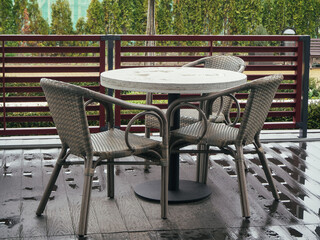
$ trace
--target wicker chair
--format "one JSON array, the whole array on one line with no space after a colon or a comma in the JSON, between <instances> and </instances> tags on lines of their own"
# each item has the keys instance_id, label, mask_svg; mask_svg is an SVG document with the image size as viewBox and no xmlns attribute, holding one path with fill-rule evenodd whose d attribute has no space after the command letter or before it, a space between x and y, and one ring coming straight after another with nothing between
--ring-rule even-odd
<instances>
[{"instance_id":1,"label":"wicker chair","mask_svg":"<svg viewBox=\"0 0 320 240\"><path fill-rule=\"evenodd\" d=\"M44 210L59 173L62 166L70 164L67 158L70 154L80 157L84 161L78 161L77 164L84 164L84 182L79 224L78 233L80 237L87 233L88 216L92 182L95 168L99 165L107 164L107 180L108 196L114 198L114 165L123 165L152 164L161 166L161 218L167 218L168 196L168 141L167 122L165 116L161 110L154 106L142 105L129 103L85 88L66 83L48 79L41 79L41 86L44 92L55 124L62 144L62 148L51 176L36 212L37 215L41 215ZM163 138L162 141L158 141L129 133L130 128L134 121L146 113L151 114L158 118L162 125L161 129ZM90 135L85 109L86 105L96 101L105 107L107 115L108 130ZM113 105L116 104L131 109L138 109L143 111L135 116L128 124L127 130L123 131L113 127ZM125 161L119 158L134 155L148 159L148 161ZM85 104L84 99L90 99Z\"/></svg>"},{"instance_id":2,"label":"wicker chair","mask_svg":"<svg viewBox=\"0 0 320 240\"><path fill-rule=\"evenodd\" d=\"M249 144L253 143L261 161L267 180L271 188L272 194L277 201L279 197L273 181L264 152L259 139L260 132L263 126L274 97L280 83L283 79L283 75L273 75L249 82L240 86L206 96L195 97L183 99L179 99L172 103L168 109L167 114L168 123L172 115L175 110L194 101L199 101L205 104L204 113L199 107L198 110L202 117L202 120L195 123L170 132L170 148L172 153L179 152L199 152L199 150L183 150L182 147L189 145L197 144L204 145L203 152L209 154L212 150L208 146L217 146L219 150L213 150L230 154L234 157L236 166L241 199L242 213L244 217L250 217L245 176L245 167L244 162L243 147ZM212 101L222 96L233 94L239 91L243 91L246 90L250 92L247 101L246 105L239 128L221 123L214 123L206 120L211 110ZM208 162L206 157L207 162L202 164L206 167L205 177L207 177ZM234 145L236 150L231 149L230 145Z\"/></svg>"},{"instance_id":3,"label":"wicker chair","mask_svg":"<svg viewBox=\"0 0 320 240\"><path fill-rule=\"evenodd\" d=\"M215 56L206 57L199 59L195 61L182 66L183 67L194 67L203 64L205 68L221 69L239 72L243 72L245 68L245 62L241 58L234 56L230 56L221 55ZM224 122L227 124L232 124L229 116L229 112L232 104L233 98L228 96L226 96L214 102L210 119L216 122ZM198 121L198 115L196 110L192 109L181 109L180 124L181 127L194 123ZM159 121L154 117L150 115L146 115L146 136L149 137L150 135L150 128L159 129ZM152 93L147 93L147 104L152 104Z\"/></svg>"}]
</instances>

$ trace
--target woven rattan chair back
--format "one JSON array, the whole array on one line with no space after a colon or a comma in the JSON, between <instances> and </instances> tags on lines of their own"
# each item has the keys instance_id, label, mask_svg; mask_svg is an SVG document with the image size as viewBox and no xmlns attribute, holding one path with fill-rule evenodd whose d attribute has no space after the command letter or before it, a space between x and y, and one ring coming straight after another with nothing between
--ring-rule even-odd
<instances>
[{"instance_id":1,"label":"woven rattan chair back","mask_svg":"<svg viewBox=\"0 0 320 240\"><path fill-rule=\"evenodd\" d=\"M204 61L204 67L207 68L211 68L228 70L238 72L243 72L245 68L245 64L243 60L241 58L234 56L230 56L221 55L217 56L214 56L205 58Z\"/></svg>"},{"instance_id":2,"label":"woven rattan chair back","mask_svg":"<svg viewBox=\"0 0 320 240\"><path fill-rule=\"evenodd\" d=\"M220 55L218 56L214 56L203 59L204 61L204 67L207 68L221 69L233 71L238 72L243 72L245 68L245 63L241 58L234 56L230 56ZM232 103L232 99L229 97L223 97L223 103L221 112L225 115L227 122L230 122L229 117L229 113ZM217 99L214 104L212 108L213 112L217 112L219 110L220 106L220 99Z\"/></svg>"},{"instance_id":3,"label":"woven rattan chair back","mask_svg":"<svg viewBox=\"0 0 320 240\"><path fill-rule=\"evenodd\" d=\"M252 142L256 134L259 133L263 126L268 113L275 95L275 93L280 83L283 79L282 75L272 75L254 81L248 84L250 91L248 98L239 130L239 133L237 139L239 141L244 145L246 145Z\"/></svg>"},{"instance_id":4,"label":"woven rattan chair back","mask_svg":"<svg viewBox=\"0 0 320 240\"><path fill-rule=\"evenodd\" d=\"M51 114L61 141L64 146L70 149L70 153L81 157L86 156L92 156L92 146L84 104L83 93L86 89L61 82L56 82L45 79L41 80L41 86L45 94Z\"/></svg>"},{"instance_id":5,"label":"woven rattan chair back","mask_svg":"<svg viewBox=\"0 0 320 240\"><path fill-rule=\"evenodd\" d=\"M182 67L195 67L195 66L203 64L205 68L210 68L228 70L242 73L244 71L245 67L245 62L240 58L235 56L220 55L216 56L212 56L201 58L193 62L187 64ZM222 96L223 102L221 113L224 115L225 120L227 123L231 123L231 121L229 117L229 113L232 103L232 99L229 97L224 96L223 98ZM219 109L221 105L220 104L221 99L219 97L214 103L212 107L212 109L213 113L218 112Z\"/></svg>"}]
</instances>

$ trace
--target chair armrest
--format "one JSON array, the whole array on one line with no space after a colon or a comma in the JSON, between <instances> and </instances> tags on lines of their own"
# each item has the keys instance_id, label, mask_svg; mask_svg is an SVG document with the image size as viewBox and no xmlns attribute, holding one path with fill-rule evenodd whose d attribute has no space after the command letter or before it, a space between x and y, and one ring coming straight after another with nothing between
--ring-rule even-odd
<instances>
[{"instance_id":1,"label":"chair armrest","mask_svg":"<svg viewBox=\"0 0 320 240\"><path fill-rule=\"evenodd\" d=\"M236 105L237 113L236 117L233 122L231 122L229 116L225 121L226 124L230 126L235 126L236 124L239 120L241 111L240 109L240 105L238 101L233 94L228 94L215 98L211 99L207 101L207 111L210 115L213 112L212 107L214 103L217 99L220 99L220 106L218 112L216 112L216 118L214 119L210 119L211 122L215 122L215 121L223 110L223 104L224 98L222 97L228 97L232 99L235 103Z\"/></svg>"},{"instance_id":2,"label":"chair armrest","mask_svg":"<svg viewBox=\"0 0 320 240\"><path fill-rule=\"evenodd\" d=\"M180 102L182 103L178 104L171 108L168 108L166 115L168 122L169 126L172 126L173 124L173 117L176 110L180 108L185 106L196 109L199 112L200 116L200 121L203 121L203 130L199 136L197 140L199 142L205 135L207 131L208 121L208 120L204 112L197 106L189 102Z\"/></svg>"},{"instance_id":3,"label":"chair armrest","mask_svg":"<svg viewBox=\"0 0 320 240\"><path fill-rule=\"evenodd\" d=\"M135 151L133 147L131 145L129 141L129 137L130 129L133 123L142 116L147 114L155 116L159 121L160 123L160 129L161 133L160 135L164 137L165 136L167 136L167 133L168 129L166 123L166 119L164 119L154 111L145 111L137 114L132 118L131 119L127 125L126 129L125 130L125 141L129 149L134 152Z\"/></svg>"},{"instance_id":4,"label":"chair armrest","mask_svg":"<svg viewBox=\"0 0 320 240\"><path fill-rule=\"evenodd\" d=\"M240 91L250 89L254 83L254 81L251 81L253 82L243 84L238 86L221 91L220 92L212 93L205 95L180 98L171 103L167 111L167 118L169 122L171 113L176 106L187 103L198 102L203 103L205 107L204 108L205 115L208 119L209 114L210 116L211 104L218 98L224 96L228 96ZM237 104L237 109L238 107L240 108L239 104Z\"/></svg>"},{"instance_id":5,"label":"chair armrest","mask_svg":"<svg viewBox=\"0 0 320 240\"><path fill-rule=\"evenodd\" d=\"M244 71L246 66L245 65L241 65L240 70L239 68L238 72L243 73Z\"/></svg>"},{"instance_id":6,"label":"chair armrest","mask_svg":"<svg viewBox=\"0 0 320 240\"><path fill-rule=\"evenodd\" d=\"M95 101L99 102L99 103L108 105L109 104L113 105L117 105L125 108L132 109L150 111L155 111L161 118L165 119L165 115L161 110L161 109L156 106L153 105L139 104L127 102L121 99L116 98L98 92L90 91L86 91L89 89L82 89L84 98L92 99Z\"/></svg>"},{"instance_id":7,"label":"chair armrest","mask_svg":"<svg viewBox=\"0 0 320 240\"><path fill-rule=\"evenodd\" d=\"M85 102L84 107L85 105L85 108L90 104L94 102L96 102L102 104L104 106L106 113L106 122L108 123L108 127L109 129L114 127L114 122L113 109L112 104L103 102L97 100L91 99L89 99L89 100Z\"/></svg>"},{"instance_id":8,"label":"chair armrest","mask_svg":"<svg viewBox=\"0 0 320 240\"><path fill-rule=\"evenodd\" d=\"M130 129L130 127L136 119L140 117L145 114L150 114L154 115L159 119L162 124L162 129L163 133L162 138L163 145L167 148L168 148L168 124L165 113L158 107L153 105L139 104L132 103L100 93L99 92L89 91L87 89L83 89L83 94L85 98L93 99L93 100L98 102L106 106L110 109L109 106L116 105L129 109L141 110L144 111L138 114L130 121L129 128ZM129 143L128 147L132 150L132 148Z\"/></svg>"}]
</instances>

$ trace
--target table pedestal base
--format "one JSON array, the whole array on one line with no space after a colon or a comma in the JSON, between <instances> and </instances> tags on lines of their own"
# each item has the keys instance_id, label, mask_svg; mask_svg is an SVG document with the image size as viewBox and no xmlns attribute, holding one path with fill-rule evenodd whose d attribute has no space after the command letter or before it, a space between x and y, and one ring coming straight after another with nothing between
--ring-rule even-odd
<instances>
[{"instance_id":1,"label":"table pedestal base","mask_svg":"<svg viewBox=\"0 0 320 240\"><path fill-rule=\"evenodd\" d=\"M200 183L192 181L184 180L179 180L179 190L173 191L169 189L168 196L168 201L171 203L181 203L198 201L203 199L209 196L212 192L210 188L205 184ZM161 187L161 180L156 180L142 183L133 188L135 192L139 197L149 200L156 201L160 201Z\"/></svg>"}]
</instances>

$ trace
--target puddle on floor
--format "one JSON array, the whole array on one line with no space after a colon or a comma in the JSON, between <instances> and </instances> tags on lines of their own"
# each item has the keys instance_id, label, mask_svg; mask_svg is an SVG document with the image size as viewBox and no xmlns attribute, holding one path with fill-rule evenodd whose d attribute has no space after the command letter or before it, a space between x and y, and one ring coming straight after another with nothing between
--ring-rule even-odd
<instances>
[{"instance_id":1,"label":"puddle on floor","mask_svg":"<svg viewBox=\"0 0 320 240\"><path fill-rule=\"evenodd\" d=\"M0 226L3 225L8 226L6 227L11 228L18 223L19 223L19 217L13 217L11 218L1 218L0 221Z\"/></svg>"}]
</instances>

